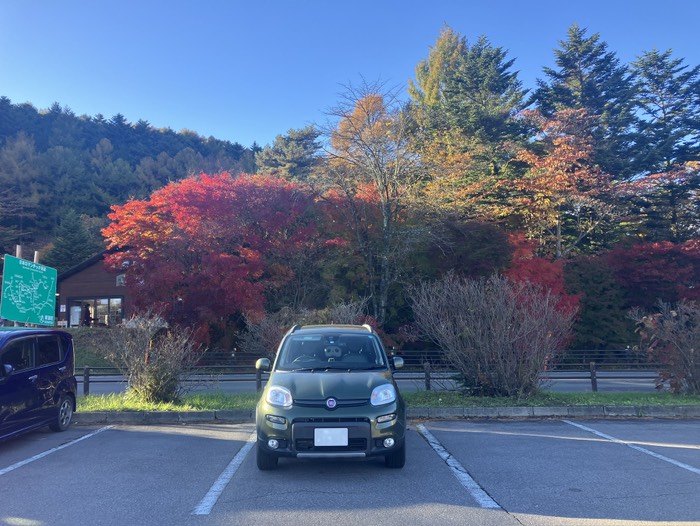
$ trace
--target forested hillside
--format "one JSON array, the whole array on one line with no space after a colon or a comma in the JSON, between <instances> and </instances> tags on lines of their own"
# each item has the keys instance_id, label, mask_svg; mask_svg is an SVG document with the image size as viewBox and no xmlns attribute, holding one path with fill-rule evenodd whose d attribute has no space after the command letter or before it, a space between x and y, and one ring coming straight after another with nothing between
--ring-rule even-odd
<instances>
[{"instance_id":1,"label":"forested hillside","mask_svg":"<svg viewBox=\"0 0 700 526\"><path fill-rule=\"evenodd\" d=\"M14 104L7 97L0 97L0 249L13 254L15 244L21 243L28 250L45 250L54 242L63 221L74 236L76 225L82 225L86 234L92 236L93 245L100 241L99 228L106 226L106 217L111 205L122 203L132 197L141 198L168 183L202 171L215 172L226 170L235 173L254 170L254 152L238 144L212 138L205 138L186 130L178 132L168 129L155 129L146 121L128 122L121 113L107 119L101 115L79 116L55 103L48 109L40 110L28 103ZM80 245L73 245L78 252L84 252ZM66 262L54 261L64 267ZM86 250L94 252L94 246Z\"/></svg>"}]
</instances>

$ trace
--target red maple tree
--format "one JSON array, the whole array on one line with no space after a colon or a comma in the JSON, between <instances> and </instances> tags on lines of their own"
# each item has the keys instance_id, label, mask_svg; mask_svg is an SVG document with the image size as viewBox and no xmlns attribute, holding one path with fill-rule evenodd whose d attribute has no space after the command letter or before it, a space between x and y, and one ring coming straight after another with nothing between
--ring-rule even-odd
<instances>
[{"instance_id":1,"label":"red maple tree","mask_svg":"<svg viewBox=\"0 0 700 526\"><path fill-rule=\"evenodd\" d=\"M125 275L136 309L157 308L172 322L206 328L212 324L225 324L230 316L239 313L255 316L263 313L265 289L285 283L293 273L284 263L286 257L316 242L317 223L310 211L314 200L297 185L278 177L259 175L231 176L228 172L213 175L203 174L170 184L154 193L146 200L132 200L123 205L112 207L111 224L102 231L109 248L115 250L105 258L108 267Z\"/></svg>"},{"instance_id":2,"label":"red maple tree","mask_svg":"<svg viewBox=\"0 0 700 526\"><path fill-rule=\"evenodd\" d=\"M683 243L660 242L635 245L628 248L618 248L607 253L604 257L610 267L614 269L617 281L623 286L629 307L641 307L647 310L654 308L659 301L674 303L683 299L700 301L700 239L692 239Z\"/></svg>"},{"instance_id":3,"label":"red maple tree","mask_svg":"<svg viewBox=\"0 0 700 526\"><path fill-rule=\"evenodd\" d=\"M509 268L503 271L503 275L513 281L520 282L528 282L541 287L545 290L550 290L553 295L559 298L558 306L561 311L567 313L572 313L578 311L580 300L580 295L574 294L567 294L565 286L564 271L565 260L548 257L539 257L534 255L537 248L537 241L527 239L523 233L515 233L510 236L510 243L513 248L512 262Z\"/></svg>"}]
</instances>

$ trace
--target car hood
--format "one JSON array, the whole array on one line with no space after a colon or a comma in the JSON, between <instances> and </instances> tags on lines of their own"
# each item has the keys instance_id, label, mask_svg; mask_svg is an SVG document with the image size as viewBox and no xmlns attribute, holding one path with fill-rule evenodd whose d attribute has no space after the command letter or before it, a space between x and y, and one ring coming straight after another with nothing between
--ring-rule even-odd
<instances>
[{"instance_id":1,"label":"car hood","mask_svg":"<svg viewBox=\"0 0 700 526\"><path fill-rule=\"evenodd\" d=\"M321 400L331 397L339 399L369 399L374 388L381 385L394 383L390 370L378 371L360 371L333 370L329 371L276 372L270 380L269 384L285 387L289 389L294 399L305 400Z\"/></svg>"}]
</instances>

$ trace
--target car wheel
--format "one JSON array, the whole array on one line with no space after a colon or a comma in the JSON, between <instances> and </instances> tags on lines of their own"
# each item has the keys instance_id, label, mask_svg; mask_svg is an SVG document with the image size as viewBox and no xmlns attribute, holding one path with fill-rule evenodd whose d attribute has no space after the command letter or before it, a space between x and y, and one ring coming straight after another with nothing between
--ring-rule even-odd
<instances>
[{"instance_id":1,"label":"car wheel","mask_svg":"<svg viewBox=\"0 0 700 526\"><path fill-rule=\"evenodd\" d=\"M58 409L58 413L55 421L49 424L50 429L58 432L65 431L71 424L73 412L73 401L71 397L67 395L62 395L59 402Z\"/></svg>"},{"instance_id":2,"label":"car wheel","mask_svg":"<svg viewBox=\"0 0 700 526\"><path fill-rule=\"evenodd\" d=\"M275 469L278 464L278 457L264 450L258 442L256 453L256 457L257 465L258 469L263 471Z\"/></svg>"},{"instance_id":3,"label":"car wheel","mask_svg":"<svg viewBox=\"0 0 700 526\"><path fill-rule=\"evenodd\" d=\"M403 468L405 464L406 455L406 447L404 442L399 449L385 456L385 463L386 467L390 468L397 469Z\"/></svg>"}]
</instances>

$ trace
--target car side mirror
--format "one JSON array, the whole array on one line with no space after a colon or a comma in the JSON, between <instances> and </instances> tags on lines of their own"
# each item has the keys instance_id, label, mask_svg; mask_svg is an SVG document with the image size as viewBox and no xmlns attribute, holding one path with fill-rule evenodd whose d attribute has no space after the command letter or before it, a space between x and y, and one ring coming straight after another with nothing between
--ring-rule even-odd
<instances>
[{"instance_id":1,"label":"car side mirror","mask_svg":"<svg viewBox=\"0 0 700 526\"><path fill-rule=\"evenodd\" d=\"M404 359L401 357L396 356L398 357L393 357L393 361L394 367L395 369L399 369L403 367L404 365Z\"/></svg>"},{"instance_id":2,"label":"car side mirror","mask_svg":"<svg viewBox=\"0 0 700 526\"><path fill-rule=\"evenodd\" d=\"M264 371L265 372L270 371L271 367L271 363L269 359L270 358L261 358L256 361L255 368L260 371Z\"/></svg>"},{"instance_id":3,"label":"car side mirror","mask_svg":"<svg viewBox=\"0 0 700 526\"><path fill-rule=\"evenodd\" d=\"M8 364L3 364L2 369L2 375L5 376L5 377L10 375L13 371L14 370L12 365Z\"/></svg>"}]
</instances>

